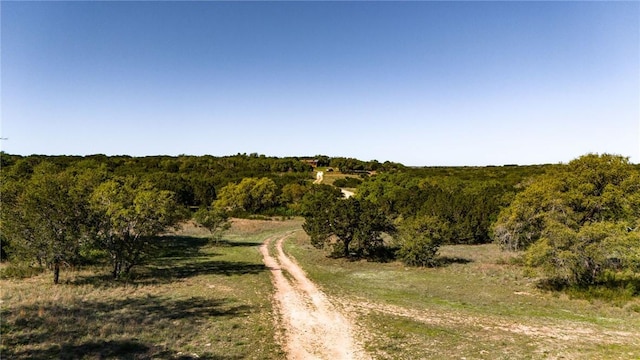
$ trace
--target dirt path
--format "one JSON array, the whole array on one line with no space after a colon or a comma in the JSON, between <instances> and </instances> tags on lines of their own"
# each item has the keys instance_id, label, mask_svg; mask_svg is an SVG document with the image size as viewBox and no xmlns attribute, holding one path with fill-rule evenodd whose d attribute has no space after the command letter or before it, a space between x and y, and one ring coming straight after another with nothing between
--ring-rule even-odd
<instances>
[{"instance_id":1,"label":"dirt path","mask_svg":"<svg viewBox=\"0 0 640 360\"><path fill-rule=\"evenodd\" d=\"M329 359L333 360L348 359L370 359L354 340L352 324L331 302L324 293L317 288L306 276L303 270L282 251L282 242L294 232L290 232L267 239L260 249L265 263L271 270L276 291L275 298L278 307L280 326L284 328L285 340L285 348L288 359ZM269 250L271 242L275 242L275 255L271 255Z\"/></svg>"},{"instance_id":2,"label":"dirt path","mask_svg":"<svg viewBox=\"0 0 640 360\"><path fill-rule=\"evenodd\" d=\"M355 195L355 193L351 191L345 189L341 189L341 191L345 198L347 198L347 199Z\"/></svg>"},{"instance_id":3,"label":"dirt path","mask_svg":"<svg viewBox=\"0 0 640 360\"><path fill-rule=\"evenodd\" d=\"M346 307L357 312L377 312L395 316L409 318L415 321L424 323L443 326L450 325L474 325L488 332L504 332L520 334L530 337L532 341L539 340L550 340L555 342L582 341L607 344L621 344L636 343L640 344L637 332L619 331L604 329L594 325L574 322L567 320L539 320L524 324L511 319L498 316L488 316L484 317L445 311L419 311L391 305L374 304L362 298L354 298L345 301Z\"/></svg>"}]
</instances>

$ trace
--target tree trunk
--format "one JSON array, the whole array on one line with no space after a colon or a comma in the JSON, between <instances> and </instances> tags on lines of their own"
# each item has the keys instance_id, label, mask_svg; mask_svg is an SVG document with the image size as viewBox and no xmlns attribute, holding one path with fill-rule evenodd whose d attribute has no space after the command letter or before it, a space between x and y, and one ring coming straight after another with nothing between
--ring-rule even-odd
<instances>
[{"instance_id":1,"label":"tree trunk","mask_svg":"<svg viewBox=\"0 0 640 360\"><path fill-rule=\"evenodd\" d=\"M117 280L120 274L121 270L121 262L119 259L115 259L113 265L113 273L112 271L113 279L116 280Z\"/></svg>"},{"instance_id":2,"label":"tree trunk","mask_svg":"<svg viewBox=\"0 0 640 360\"><path fill-rule=\"evenodd\" d=\"M58 284L59 282L60 266L60 262L55 260L53 265L54 267L54 284Z\"/></svg>"},{"instance_id":3,"label":"tree trunk","mask_svg":"<svg viewBox=\"0 0 640 360\"><path fill-rule=\"evenodd\" d=\"M343 241L344 245L344 250L343 248L345 258L349 258L350 257L349 246L349 245L351 241L345 241L347 240Z\"/></svg>"}]
</instances>

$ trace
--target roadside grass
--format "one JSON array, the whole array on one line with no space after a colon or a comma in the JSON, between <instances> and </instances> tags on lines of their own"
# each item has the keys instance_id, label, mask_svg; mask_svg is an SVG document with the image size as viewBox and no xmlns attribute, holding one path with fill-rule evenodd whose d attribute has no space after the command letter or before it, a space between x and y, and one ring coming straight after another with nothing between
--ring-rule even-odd
<instances>
[{"instance_id":1,"label":"roadside grass","mask_svg":"<svg viewBox=\"0 0 640 360\"><path fill-rule=\"evenodd\" d=\"M294 257L307 273L323 290L341 301L341 305L360 327L361 340L366 349L378 359L529 359L552 358L579 359L640 359L640 299L636 297L623 304L596 300L574 299L563 293L542 291L537 286L538 280L515 263L515 255L501 252L495 245L465 246L446 246L441 249L442 266L429 269L409 268L398 262L378 263L327 258L323 252L312 247L305 233L299 232L285 243L285 250Z\"/></svg>"},{"instance_id":2,"label":"roadside grass","mask_svg":"<svg viewBox=\"0 0 640 360\"><path fill-rule=\"evenodd\" d=\"M408 268L397 262L381 263L332 259L310 245L308 237L300 228L303 220L269 221L234 219L232 227L216 245L209 242L207 232L190 224L161 238L163 252L161 257L134 270L134 275L126 281L110 281L108 267L63 272L61 285L51 285L51 273L46 273L19 280L0 280L1 298L0 358L23 359L128 359L143 358L168 359L283 359L285 355L277 340L283 336L275 327L271 280L257 247L269 236L299 229L285 242L285 249L305 270L311 279L333 298L358 327L358 337L366 350L376 359L640 359L640 299L636 297L621 303L573 298L565 293L543 291L538 288L536 273L525 273L511 254L501 252L493 245L471 246L446 246L441 249L442 266L431 269Z\"/></svg>"},{"instance_id":3,"label":"roadside grass","mask_svg":"<svg viewBox=\"0 0 640 360\"><path fill-rule=\"evenodd\" d=\"M257 246L270 235L300 226L300 221L260 221L234 220L232 227L216 246L210 243L204 230L187 223L181 230L158 239L163 245L163 256L133 270L133 276L125 281L111 282L108 268L97 267L78 271L65 271L61 277L63 284L53 286L49 272L21 280L0 280L1 293L1 337L0 358L15 359L84 359L111 358L124 359L143 358L166 359L281 359L285 354L275 339L279 336L275 327L271 299L273 292L269 273L263 263Z\"/></svg>"}]
</instances>

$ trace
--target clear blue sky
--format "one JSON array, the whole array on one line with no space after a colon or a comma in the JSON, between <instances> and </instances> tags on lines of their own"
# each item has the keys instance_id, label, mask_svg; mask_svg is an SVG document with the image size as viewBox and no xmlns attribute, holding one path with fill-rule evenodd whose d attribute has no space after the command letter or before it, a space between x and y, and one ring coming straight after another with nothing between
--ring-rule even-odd
<instances>
[{"instance_id":1,"label":"clear blue sky","mask_svg":"<svg viewBox=\"0 0 640 360\"><path fill-rule=\"evenodd\" d=\"M3 150L14 154L105 154L152 155L257 153L276 156L328 155L395 161L410 165L473 165L530 164L566 162L588 152L622 154L640 163L640 2L108 2L1 2L1 103Z\"/></svg>"}]
</instances>

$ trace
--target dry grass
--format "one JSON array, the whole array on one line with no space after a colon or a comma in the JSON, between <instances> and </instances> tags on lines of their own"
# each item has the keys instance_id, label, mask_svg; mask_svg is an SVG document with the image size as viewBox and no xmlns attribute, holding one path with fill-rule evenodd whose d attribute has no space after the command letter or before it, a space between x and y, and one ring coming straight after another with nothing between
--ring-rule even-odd
<instances>
[{"instance_id":1,"label":"dry grass","mask_svg":"<svg viewBox=\"0 0 640 360\"><path fill-rule=\"evenodd\" d=\"M351 174L343 174L342 172L338 171L331 171L329 172L320 168L319 171L324 171L323 179L322 184L324 184L333 185L333 184L336 180L345 178L350 177L352 177L360 179L360 176Z\"/></svg>"},{"instance_id":2,"label":"dry grass","mask_svg":"<svg viewBox=\"0 0 640 360\"><path fill-rule=\"evenodd\" d=\"M113 282L108 277L108 268L63 273L63 285L52 285L50 273L23 280L0 280L2 291L2 338L1 357L16 359L75 359L132 358L181 359L193 358L208 359L282 359L283 352L275 340L276 330L273 326L272 291L270 277L263 264L257 246L271 233L299 225L295 222L257 221L236 220L231 231L218 246L210 246L204 238L207 232L188 224L176 233L167 235L161 239L167 245L164 257L135 270L135 277L127 282Z\"/></svg>"},{"instance_id":3,"label":"dry grass","mask_svg":"<svg viewBox=\"0 0 640 360\"><path fill-rule=\"evenodd\" d=\"M166 244L164 257L136 270L136 276L131 281L115 283L108 279L108 268L63 273L63 284L54 287L49 273L23 280L2 280L1 358L22 359L134 359L138 358L177 359L281 359L285 356L276 340L279 330L274 327L271 298L273 291L269 272L265 268L257 247L264 239L277 233L300 228L302 220L276 221L234 220L232 228L217 247L208 244L204 230L188 225L161 240ZM408 268L399 263L352 262L329 258L311 246L305 232L299 231L284 244L309 275L359 327L360 341L375 359L640 359L640 299L636 298L621 304L573 299L566 295L539 290L533 280L493 245L442 247L443 266L432 269Z\"/></svg>"}]
</instances>

